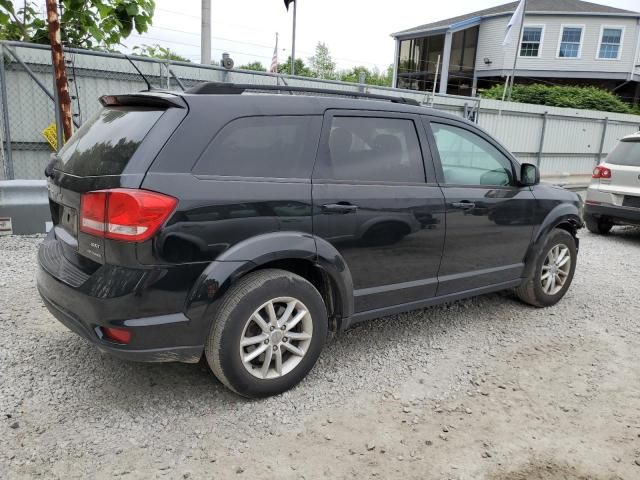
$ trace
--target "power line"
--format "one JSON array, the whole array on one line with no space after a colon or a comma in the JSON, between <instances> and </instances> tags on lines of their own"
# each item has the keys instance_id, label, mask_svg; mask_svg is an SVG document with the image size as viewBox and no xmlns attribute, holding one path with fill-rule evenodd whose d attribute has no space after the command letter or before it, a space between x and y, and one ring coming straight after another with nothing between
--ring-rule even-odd
<instances>
[{"instance_id":1,"label":"power line","mask_svg":"<svg viewBox=\"0 0 640 480\"><path fill-rule=\"evenodd\" d=\"M349 58L331 56L335 60L351 63L355 65L366 65L378 67L387 63L359 59L357 60ZM130 36L144 39L145 38L155 41L200 48L200 45L172 40L161 39L138 34L131 34ZM267 49L272 49L273 45L254 43L222 37L213 36L212 39L226 41ZM215 21L215 19L212 23L240 28L272 34L274 31L241 25ZM155 25L150 25L150 28L175 32L200 37L199 33ZM155 10L188 17L200 20L200 16L161 8L156 8ZM228 51L232 53L271 59L272 55L257 55L252 53L235 51L220 49L212 49L220 51ZM300 53L309 56L315 55L315 52L300 49ZM71 9L66 9L65 12L82 13L85 10ZM289 49L281 49L286 53Z\"/></svg>"},{"instance_id":2,"label":"power line","mask_svg":"<svg viewBox=\"0 0 640 480\"><path fill-rule=\"evenodd\" d=\"M200 48L200 46L196 44L183 42L172 40L161 39L156 37L144 36L136 34L132 34L131 37L136 37L142 39L154 40L155 41L169 43L186 46L197 48ZM237 54L240 55L252 56L254 57L271 59L271 56L263 55L258 55L253 53L237 51L233 50L217 48L212 48L212 50Z\"/></svg>"},{"instance_id":3,"label":"power line","mask_svg":"<svg viewBox=\"0 0 640 480\"><path fill-rule=\"evenodd\" d=\"M251 27L244 25L230 23L226 22L221 22L213 19L212 23L216 24L229 26L237 28L242 28L248 30L258 31L272 34L273 32L270 30L255 27ZM199 20L200 16L161 8L156 8L155 10L182 16L193 18Z\"/></svg>"},{"instance_id":4,"label":"power line","mask_svg":"<svg viewBox=\"0 0 640 480\"><path fill-rule=\"evenodd\" d=\"M247 45L268 49L272 49L274 45L270 45L231 39L231 38L212 36L213 39L232 42ZM356 64L366 64L376 66L381 65L381 62L375 62L368 60L358 60L342 57L332 57L333 59ZM197 33L161 26L153 25L152 28L195 36L199 36L199 34ZM315 54L315 52L300 50L301 53L311 56ZM283 47L282 51L287 51L289 50Z\"/></svg>"}]
</instances>

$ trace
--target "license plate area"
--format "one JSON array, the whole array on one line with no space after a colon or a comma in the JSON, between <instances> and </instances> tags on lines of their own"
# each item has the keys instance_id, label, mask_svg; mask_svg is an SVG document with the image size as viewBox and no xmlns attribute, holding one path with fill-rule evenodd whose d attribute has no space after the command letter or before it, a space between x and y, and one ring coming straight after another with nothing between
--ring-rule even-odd
<instances>
[{"instance_id":1,"label":"license plate area","mask_svg":"<svg viewBox=\"0 0 640 480\"><path fill-rule=\"evenodd\" d=\"M640 197L636 196L633 196L625 195L623 201L623 206L625 207L636 208L640 208Z\"/></svg>"},{"instance_id":2,"label":"license plate area","mask_svg":"<svg viewBox=\"0 0 640 480\"><path fill-rule=\"evenodd\" d=\"M65 206L60 205L59 210L59 225L63 228L74 237L77 238L78 232L78 217L77 210L73 208Z\"/></svg>"}]
</instances>

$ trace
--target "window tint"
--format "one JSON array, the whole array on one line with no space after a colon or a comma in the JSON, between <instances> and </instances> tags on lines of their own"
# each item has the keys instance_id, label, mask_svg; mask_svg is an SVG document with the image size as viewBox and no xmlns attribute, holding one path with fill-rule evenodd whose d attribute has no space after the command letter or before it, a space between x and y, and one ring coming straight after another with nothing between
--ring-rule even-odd
<instances>
[{"instance_id":1,"label":"window tint","mask_svg":"<svg viewBox=\"0 0 640 480\"><path fill-rule=\"evenodd\" d=\"M326 162L319 166L318 178L346 180L401 182L423 182L425 177L418 137L413 121L402 119L363 117L334 117L332 122L329 143L329 157Z\"/></svg>"},{"instance_id":2,"label":"window tint","mask_svg":"<svg viewBox=\"0 0 640 480\"><path fill-rule=\"evenodd\" d=\"M605 59L616 59L619 57L619 53L622 36L622 29L616 28L603 28L598 58Z\"/></svg>"},{"instance_id":3,"label":"window tint","mask_svg":"<svg viewBox=\"0 0 640 480\"><path fill-rule=\"evenodd\" d=\"M193 170L194 174L229 176L289 178L310 178L321 125L321 116L263 116L261 117L245 117L234 120L225 126L217 135L201 156Z\"/></svg>"},{"instance_id":4,"label":"window tint","mask_svg":"<svg viewBox=\"0 0 640 480\"><path fill-rule=\"evenodd\" d=\"M640 141L621 141L609 154L606 159L607 163L618 165L635 166L640 167Z\"/></svg>"},{"instance_id":5,"label":"window tint","mask_svg":"<svg viewBox=\"0 0 640 480\"><path fill-rule=\"evenodd\" d=\"M143 140L164 111L140 107L114 107L102 109L83 125L70 139L59 152L60 161L56 167L65 172L80 176L115 175L121 174Z\"/></svg>"},{"instance_id":6,"label":"window tint","mask_svg":"<svg viewBox=\"0 0 640 480\"><path fill-rule=\"evenodd\" d=\"M525 57L535 57L539 56L539 51L542 35L542 27L524 27L522 37L520 52L520 56Z\"/></svg>"},{"instance_id":7,"label":"window tint","mask_svg":"<svg viewBox=\"0 0 640 480\"><path fill-rule=\"evenodd\" d=\"M503 186L511 184L513 173L510 160L491 144L478 135L463 128L431 122L444 174L446 184L467 185L480 185Z\"/></svg>"}]
</instances>

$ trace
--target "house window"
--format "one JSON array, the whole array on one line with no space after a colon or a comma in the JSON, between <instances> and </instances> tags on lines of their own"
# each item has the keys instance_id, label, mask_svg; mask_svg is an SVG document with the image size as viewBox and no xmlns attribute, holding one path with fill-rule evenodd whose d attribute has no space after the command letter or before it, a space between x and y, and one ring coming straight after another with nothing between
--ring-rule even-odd
<instances>
[{"instance_id":1,"label":"house window","mask_svg":"<svg viewBox=\"0 0 640 480\"><path fill-rule=\"evenodd\" d=\"M620 50L622 38L622 28L603 28L602 31L600 45L598 54L598 58L603 59L618 59L620 54Z\"/></svg>"},{"instance_id":2,"label":"house window","mask_svg":"<svg viewBox=\"0 0 640 480\"><path fill-rule=\"evenodd\" d=\"M559 48L558 57L565 58L578 58L580 55L580 51L582 36L582 27L563 27L560 45Z\"/></svg>"},{"instance_id":3,"label":"house window","mask_svg":"<svg viewBox=\"0 0 640 480\"><path fill-rule=\"evenodd\" d=\"M520 50L520 57L538 57L539 53L542 36L543 27L525 27L523 31L522 40Z\"/></svg>"}]
</instances>

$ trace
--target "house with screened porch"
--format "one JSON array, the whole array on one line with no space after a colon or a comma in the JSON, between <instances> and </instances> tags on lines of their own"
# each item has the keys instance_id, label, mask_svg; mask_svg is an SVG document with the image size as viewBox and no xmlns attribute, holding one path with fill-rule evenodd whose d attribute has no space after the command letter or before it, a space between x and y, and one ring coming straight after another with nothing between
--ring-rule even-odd
<instances>
[{"instance_id":1,"label":"house with screened porch","mask_svg":"<svg viewBox=\"0 0 640 480\"><path fill-rule=\"evenodd\" d=\"M394 65L394 87L431 91L436 82L436 92L471 96L475 95L478 88L485 88L497 83L504 83L505 77L511 73L516 55L516 74L518 83L548 83L566 85L591 85L613 91L630 102L637 104L640 99L640 13L578 0L527 0L521 38L515 32L510 45L503 46L506 27L518 4L514 2L419 26L391 34L397 44Z\"/></svg>"}]
</instances>

